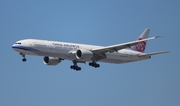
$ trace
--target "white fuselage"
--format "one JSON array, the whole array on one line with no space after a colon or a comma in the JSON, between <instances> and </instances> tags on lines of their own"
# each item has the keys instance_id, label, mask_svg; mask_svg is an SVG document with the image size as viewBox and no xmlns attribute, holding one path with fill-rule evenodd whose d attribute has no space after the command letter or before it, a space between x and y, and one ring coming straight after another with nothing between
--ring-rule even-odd
<instances>
[{"instance_id":1,"label":"white fuselage","mask_svg":"<svg viewBox=\"0 0 180 106\"><path fill-rule=\"evenodd\" d=\"M57 57L61 59L70 60L75 61L73 60L88 62L92 61L92 59L84 60L83 59L77 60L76 55L75 57L75 52L80 49L87 50L89 50L102 47L103 46L98 46L81 44L62 42L53 41L43 40L29 39L25 39L25 40L18 41L17 43L12 46L12 48L18 52L23 54L26 55L33 55L42 56ZM148 56L142 57L138 56L145 53L143 53L127 49L123 49L116 52L110 53L109 52L105 54L106 56L106 58L100 60L100 62L114 63L118 64L121 63L125 63L147 59L151 58Z\"/></svg>"}]
</instances>

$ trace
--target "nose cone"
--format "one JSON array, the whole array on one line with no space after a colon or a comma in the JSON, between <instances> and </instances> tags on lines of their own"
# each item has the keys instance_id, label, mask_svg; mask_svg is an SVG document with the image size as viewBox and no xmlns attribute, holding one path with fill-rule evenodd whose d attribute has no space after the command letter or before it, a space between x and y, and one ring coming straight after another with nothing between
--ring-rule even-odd
<instances>
[{"instance_id":1,"label":"nose cone","mask_svg":"<svg viewBox=\"0 0 180 106\"><path fill-rule=\"evenodd\" d=\"M18 52L21 52L21 47L22 49L21 45L17 44L13 44L12 46L12 50L13 49Z\"/></svg>"},{"instance_id":2,"label":"nose cone","mask_svg":"<svg viewBox=\"0 0 180 106\"><path fill-rule=\"evenodd\" d=\"M12 46L13 50L16 46L16 44L13 44Z\"/></svg>"},{"instance_id":3,"label":"nose cone","mask_svg":"<svg viewBox=\"0 0 180 106\"><path fill-rule=\"evenodd\" d=\"M17 44L13 44L12 46L12 50L13 48L16 52L18 48L18 45Z\"/></svg>"}]
</instances>

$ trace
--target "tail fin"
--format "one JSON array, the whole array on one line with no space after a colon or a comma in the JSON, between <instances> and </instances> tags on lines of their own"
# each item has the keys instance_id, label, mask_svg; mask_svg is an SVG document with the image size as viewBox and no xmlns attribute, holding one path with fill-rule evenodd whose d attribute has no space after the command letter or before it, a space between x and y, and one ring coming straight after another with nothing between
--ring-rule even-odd
<instances>
[{"instance_id":1,"label":"tail fin","mask_svg":"<svg viewBox=\"0 0 180 106\"><path fill-rule=\"evenodd\" d=\"M143 42L140 42L137 44L133 46L131 46L131 49L139 52L144 52L145 50L146 45L146 41L141 41ZM143 32L139 37L137 40L140 40L148 38L150 30L151 29L146 28Z\"/></svg>"}]
</instances>

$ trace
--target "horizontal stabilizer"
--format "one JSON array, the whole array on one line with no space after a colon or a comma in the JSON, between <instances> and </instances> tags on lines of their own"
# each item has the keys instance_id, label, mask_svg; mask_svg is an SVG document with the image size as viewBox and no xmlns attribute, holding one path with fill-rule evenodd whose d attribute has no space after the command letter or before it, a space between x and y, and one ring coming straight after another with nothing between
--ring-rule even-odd
<instances>
[{"instance_id":1,"label":"horizontal stabilizer","mask_svg":"<svg viewBox=\"0 0 180 106\"><path fill-rule=\"evenodd\" d=\"M139 55L140 57L143 56L150 56L160 54L169 53L169 51L163 51L159 52L154 52L145 54Z\"/></svg>"}]
</instances>

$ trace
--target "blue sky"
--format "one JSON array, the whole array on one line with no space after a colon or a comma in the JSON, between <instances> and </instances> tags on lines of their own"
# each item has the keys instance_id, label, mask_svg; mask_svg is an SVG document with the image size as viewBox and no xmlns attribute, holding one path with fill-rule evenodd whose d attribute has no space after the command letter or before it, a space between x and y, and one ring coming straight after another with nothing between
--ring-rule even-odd
<instances>
[{"instance_id":1,"label":"blue sky","mask_svg":"<svg viewBox=\"0 0 180 106\"><path fill-rule=\"evenodd\" d=\"M0 57L1 61L0 70L0 106L37 106L41 105L46 106L52 105L53 106L99 106L101 105L106 106L161 106L180 106L180 82L179 50L180 20L180 8L178 0L167 1L161 0L150 0L146 1L142 0L66 0L1 0L0 7L0 31L1 53ZM84 64L79 64L83 70L79 72L70 69L69 67L73 63L70 61L63 61L56 67L44 65L42 61L43 57L26 56L28 60L25 64L21 61L22 57L10 47L18 40L29 38L44 39L90 44L106 46L136 40L145 28L151 28L150 37L159 35L164 37L149 41L147 45L146 52L151 52L165 50L169 50L170 53L161 55L153 56L152 59L138 62L117 65L115 64L100 63L102 67L95 69Z\"/></svg>"}]
</instances>

